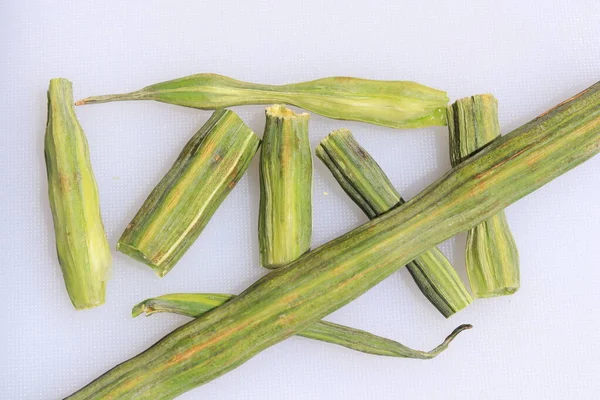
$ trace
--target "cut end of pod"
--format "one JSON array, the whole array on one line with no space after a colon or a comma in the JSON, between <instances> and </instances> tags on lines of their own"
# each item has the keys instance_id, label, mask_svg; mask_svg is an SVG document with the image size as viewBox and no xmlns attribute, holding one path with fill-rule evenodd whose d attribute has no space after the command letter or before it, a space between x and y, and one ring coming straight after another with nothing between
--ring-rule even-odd
<instances>
[{"instance_id":1,"label":"cut end of pod","mask_svg":"<svg viewBox=\"0 0 600 400\"><path fill-rule=\"evenodd\" d=\"M444 317L448 318L460 311L472 303L473 298L456 272L456 271L444 254L436 248L433 248L428 251L423 253L412 261L407 264L407 268L418 287L425 296Z\"/></svg>"},{"instance_id":2,"label":"cut end of pod","mask_svg":"<svg viewBox=\"0 0 600 400\"><path fill-rule=\"evenodd\" d=\"M446 110L449 132L451 163L453 167L459 164L479 151L498 137L500 136L500 129L498 117L498 103L496 98L490 94L481 94L460 99L448 106Z\"/></svg>"},{"instance_id":3,"label":"cut end of pod","mask_svg":"<svg viewBox=\"0 0 600 400\"><path fill-rule=\"evenodd\" d=\"M265 114L267 118L290 119L304 119L308 120L310 117L310 113L296 113L291 109L282 104L277 104L266 108Z\"/></svg>"},{"instance_id":4,"label":"cut end of pod","mask_svg":"<svg viewBox=\"0 0 600 400\"><path fill-rule=\"evenodd\" d=\"M152 268L156 275L162 278L169 272L170 268L167 268L164 266L154 262L151 258L141 250L132 245L126 243L120 240L117 243L116 249L120 252Z\"/></svg>"},{"instance_id":5,"label":"cut end of pod","mask_svg":"<svg viewBox=\"0 0 600 400\"><path fill-rule=\"evenodd\" d=\"M94 293L90 294L91 293L82 294L78 293L74 293L68 290L71 301L73 305L76 310L84 310L94 308L105 304L106 286L106 281L104 281L94 289Z\"/></svg>"},{"instance_id":6,"label":"cut end of pod","mask_svg":"<svg viewBox=\"0 0 600 400\"><path fill-rule=\"evenodd\" d=\"M323 139L315 149L316 155L327 167L334 176L342 188L359 207L372 219L403 203L401 196L396 190L387 176L372 156L356 140L350 131L344 128L333 131Z\"/></svg>"}]
</instances>

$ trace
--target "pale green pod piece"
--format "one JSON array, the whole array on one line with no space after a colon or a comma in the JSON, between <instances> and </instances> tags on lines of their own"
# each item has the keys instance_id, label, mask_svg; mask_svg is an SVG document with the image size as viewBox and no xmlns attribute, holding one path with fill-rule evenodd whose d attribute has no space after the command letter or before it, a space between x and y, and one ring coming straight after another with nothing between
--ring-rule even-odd
<instances>
[{"instance_id":1,"label":"pale green pod piece","mask_svg":"<svg viewBox=\"0 0 600 400\"><path fill-rule=\"evenodd\" d=\"M474 296L480 298L508 295L515 293L520 288L520 278L519 259L517 247L507 221L504 211L501 211L494 216L471 229L467 232L466 257L466 264L469 281ZM497 101L493 95L485 94L460 99L447 108L450 143L450 155L452 166L456 166L500 136Z\"/></svg>"},{"instance_id":2,"label":"pale green pod piece","mask_svg":"<svg viewBox=\"0 0 600 400\"><path fill-rule=\"evenodd\" d=\"M118 250L151 267L158 276L162 277L169 272L199 236L217 209L246 171L260 144L260 140L246 124L231 110L219 110L214 112L210 118L185 146L172 167L150 194L119 240L117 246Z\"/></svg>"},{"instance_id":3,"label":"pale green pod piece","mask_svg":"<svg viewBox=\"0 0 600 400\"><path fill-rule=\"evenodd\" d=\"M325 321L319 321L296 335L338 345L354 350L374 355L419 359L431 359L443 352L457 335L464 330L471 329L472 325L464 324L459 326L438 346L430 351L415 350L395 341L361 330ZM223 304L235 296L226 294L175 293L147 299L133 307L131 316L135 317L143 313L147 316L157 313L173 313L194 318L200 317L207 312Z\"/></svg>"},{"instance_id":4,"label":"pale green pod piece","mask_svg":"<svg viewBox=\"0 0 600 400\"><path fill-rule=\"evenodd\" d=\"M366 213L369 218L374 218L404 203L404 201L374 158L359 144L348 129L340 129L333 132L323 139L315 151L317 155L325 164L350 198ZM472 302L472 298L465 286L447 258L435 247L422 254L406 265L417 286L430 302L447 318L464 308Z\"/></svg>"},{"instance_id":5,"label":"pale green pod piece","mask_svg":"<svg viewBox=\"0 0 600 400\"><path fill-rule=\"evenodd\" d=\"M275 105L266 109L266 123L262 144L259 169L260 173L259 238L260 261L264 267L274 269L290 263L310 249L312 232L312 155L309 141L308 130L309 115L305 113L297 114L283 105Z\"/></svg>"},{"instance_id":6,"label":"pale green pod piece","mask_svg":"<svg viewBox=\"0 0 600 400\"><path fill-rule=\"evenodd\" d=\"M48 116L44 148L47 171L49 200L53 219L58 257L67 290L72 303L76 309L86 309L104 304L107 280L109 279L112 259L101 217L97 184L92 170L87 140L74 111L71 81L61 78L50 80L48 95Z\"/></svg>"},{"instance_id":7,"label":"pale green pod piece","mask_svg":"<svg viewBox=\"0 0 600 400\"><path fill-rule=\"evenodd\" d=\"M201 109L217 109L241 105L282 103L297 106L329 118L358 121L395 128L416 128L446 124L445 108L449 100L445 92L410 81L393 81L373 80L349 77L331 77L300 83L281 85L270 85L250 83L211 73L201 73L152 85L130 93L89 97L78 101L77 105L129 100L151 100Z\"/></svg>"}]
</instances>

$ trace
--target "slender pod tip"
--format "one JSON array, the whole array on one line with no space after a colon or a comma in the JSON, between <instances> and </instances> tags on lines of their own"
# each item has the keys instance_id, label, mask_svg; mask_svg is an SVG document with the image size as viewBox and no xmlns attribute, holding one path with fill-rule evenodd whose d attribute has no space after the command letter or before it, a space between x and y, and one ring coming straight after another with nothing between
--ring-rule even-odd
<instances>
[{"instance_id":1,"label":"slender pod tip","mask_svg":"<svg viewBox=\"0 0 600 400\"><path fill-rule=\"evenodd\" d=\"M144 313L148 316L151 314L151 308L147 306L146 300L142 302L137 304L133 307L132 312L132 317L134 318Z\"/></svg>"},{"instance_id":2,"label":"slender pod tip","mask_svg":"<svg viewBox=\"0 0 600 400\"><path fill-rule=\"evenodd\" d=\"M429 352L424 352L423 355L425 356L424 359L430 359L434 358L447 349L451 342L462 332L473 328L472 324L462 324L452 331L441 344L434 349Z\"/></svg>"},{"instance_id":3,"label":"slender pod tip","mask_svg":"<svg viewBox=\"0 0 600 400\"><path fill-rule=\"evenodd\" d=\"M140 90L137 91L119 94L112 94L106 95L92 96L76 101L75 104L77 106L110 102L115 101L140 100L149 99L152 93L147 93L146 91Z\"/></svg>"},{"instance_id":4,"label":"slender pod tip","mask_svg":"<svg viewBox=\"0 0 600 400\"><path fill-rule=\"evenodd\" d=\"M473 328L473 325L469 324L463 324L458 327L448 336L446 340L450 339L454 337L459 333L465 330L468 330Z\"/></svg>"},{"instance_id":5,"label":"slender pod tip","mask_svg":"<svg viewBox=\"0 0 600 400\"><path fill-rule=\"evenodd\" d=\"M442 344L442 346L446 346L452 342L460 333L466 330L469 330L473 328L473 325L469 324L461 324L448 335Z\"/></svg>"}]
</instances>

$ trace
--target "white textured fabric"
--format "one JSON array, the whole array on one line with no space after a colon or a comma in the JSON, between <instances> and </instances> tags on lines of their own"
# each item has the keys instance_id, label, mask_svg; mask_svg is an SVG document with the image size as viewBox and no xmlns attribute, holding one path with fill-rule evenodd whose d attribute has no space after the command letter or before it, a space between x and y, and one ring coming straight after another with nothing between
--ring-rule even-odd
<instances>
[{"instance_id":1,"label":"white textured fabric","mask_svg":"<svg viewBox=\"0 0 600 400\"><path fill-rule=\"evenodd\" d=\"M195 245L164 279L157 278L150 269L117 252L105 306L77 313L70 304L56 259L43 156L47 84L51 77L66 77L73 81L75 97L129 91L160 81L200 72L215 72L245 80L276 84L336 75L413 80L448 91L451 99L488 91L499 99L502 130L504 134L600 79L600 3L596 1L439 1L385 2L157 1L24 1L4 2L0 14L1 132L0 185L2 276L0 286L0 399L56 399L68 395L111 367L145 349L187 319L164 315L131 319L130 307L146 297L175 292L239 292L265 273L258 265L257 235L258 179L257 160L218 211ZM227 375L180 397L186 399L436 399L595 398L600 390L598 375L600 316L600 257L597 249L600 236L600 157L596 157L507 209L507 215L521 254L522 288L515 296L479 301L447 321L421 296L405 270L395 274L359 299L330 316L330 320L362 328L422 349L433 348L459 323L473 323L474 329L462 334L445 354L429 362L370 356L298 337L270 348ZM93 165L100 189L103 218L112 247L147 195L170 166L183 145L209 116L208 112L149 102L130 102L76 108L90 145ZM446 128L402 131L312 116L310 127L313 148L330 130L347 126L378 161L405 198L409 199L449 169ZM314 191L314 245L320 245L367 220L316 159ZM464 234L440 246L464 277ZM260 135L264 126L263 106L234 109Z\"/></svg>"}]
</instances>

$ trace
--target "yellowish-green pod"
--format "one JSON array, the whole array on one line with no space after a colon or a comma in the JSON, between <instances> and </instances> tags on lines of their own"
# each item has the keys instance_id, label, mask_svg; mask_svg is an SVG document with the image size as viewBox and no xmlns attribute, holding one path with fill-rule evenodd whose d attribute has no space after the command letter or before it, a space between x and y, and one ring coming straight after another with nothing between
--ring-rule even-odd
<instances>
[{"instance_id":1,"label":"yellowish-green pod","mask_svg":"<svg viewBox=\"0 0 600 400\"><path fill-rule=\"evenodd\" d=\"M290 263L309 250L311 245L312 225L312 157L308 134L308 125L309 117L307 113L297 114L283 105L275 105L266 109L266 124L262 144L260 162L259 246L261 263L264 267L273 269Z\"/></svg>"},{"instance_id":2,"label":"yellowish-green pod","mask_svg":"<svg viewBox=\"0 0 600 400\"><path fill-rule=\"evenodd\" d=\"M53 219L58 257L67 290L72 303L76 309L85 309L102 305L105 301L106 283L109 278L112 259L100 213L98 187L92 170L87 140L74 112L71 81L61 78L51 80L48 92L48 117L45 138L45 158L47 170L49 198Z\"/></svg>"},{"instance_id":3,"label":"yellowish-green pod","mask_svg":"<svg viewBox=\"0 0 600 400\"><path fill-rule=\"evenodd\" d=\"M404 203L403 199L393 186L387 176L376 161L356 140L348 129L341 129L332 132L320 142L315 151L318 157L322 160L351 199L366 213L369 218L374 218ZM406 266L420 290L437 309L447 318L472 303L472 298L458 275L447 258L435 247L421 254Z\"/></svg>"},{"instance_id":4,"label":"yellowish-green pod","mask_svg":"<svg viewBox=\"0 0 600 400\"><path fill-rule=\"evenodd\" d=\"M501 211L494 216L469 230L467 235L466 254L466 264L468 277L473 295L480 298L514 294L520 287L520 280L519 259L517 247L507 222L505 211ZM497 101L493 95L485 94L461 99L449 106L447 110L450 144L450 154L452 166L456 166L500 136Z\"/></svg>"},{"instance_id":5,"label":"yellowish-green pod","mask_svg":"<svg viewBox=\"0 0 600 400\"><path fill-rule=\"evenodd\" d=\"M120 238L117 245L118 250L151 267L158 276L162 277L169 272L198 237L220 205L246 171L260 144L260 140L252 131L234 112L227 110L218 110L188 142L169 171L153 190Z\"/></svg>"},{"instance_id":6,"label":"yellowish-green pod","mask_svg":"<svg viewBox=\"0 0 600 400\"><path fill-rule=\"evenodd\" d=\"M445 108L449 100L445 92L410 81L390 81L372 80L348 77L333 77L286 85L269 85L250 83L211 73L201 73L152 85L131 93L96 96L77 101L77 105L129 100L152 100L189 107L204 109L217 109L240 105L281 103L294 105L330 118L359 121L396 128L414 128L446 124Z\"/></svg>"},{"instance_id":7,"label":"yellowish-green pod","mask_svg":"<svg viewBox=\"0 0 600 400\"><path fill-rule=\"evenodd\" d=\"M297 260L264 276L240 294L226 303L178 328L140 354L119 364L67 398L71 400L131 399L166 400L209 382L238 367L262 351L304 330L366 292L423 252L459 233L467 230L488 219L511 204L592 157L600 152L600 86L599 82L510 133L495 140L485 149L454 168L408 202L303 255Z\"/></svg>"},{"instance_id":8,"label":"yellowish-green pod","mask_svg":"<svg viewBox=\"0 0 600 400\"><path fill-rule=\"evenodd\" d=\"M442 353L459 333L472 327L471 325L465 324L459 326L438 346L430 351L414 350L398 342L372 334L368 332L345 326L325 321L319 321L303 331L299 332L298 336L339 345L354 350L369 354L402 358L425 359L431 359ZM147 299L133 307L132 316L135 317L143 313L147 316L160 312L174 313L194 318L198 317L232 299L236 295L222 294L178 293L165 295L154 298Z\"/></svg>"}]
</instances>

